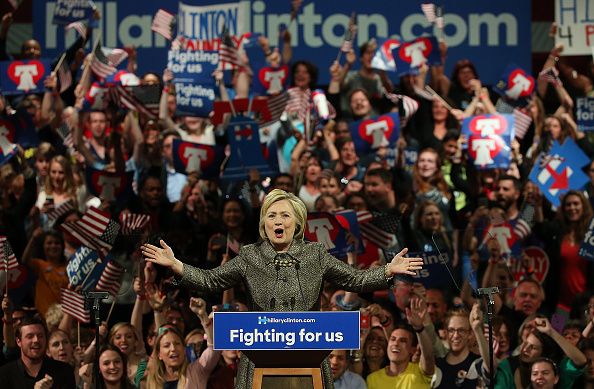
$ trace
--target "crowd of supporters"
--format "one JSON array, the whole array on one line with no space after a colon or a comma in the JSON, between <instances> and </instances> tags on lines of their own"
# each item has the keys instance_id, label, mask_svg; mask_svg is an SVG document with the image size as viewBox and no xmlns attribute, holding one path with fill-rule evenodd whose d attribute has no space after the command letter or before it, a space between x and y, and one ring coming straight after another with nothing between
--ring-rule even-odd
<instances>
[{"instance_id":1,"label":"crowd of supporters","mask_svg":"<svg viewBox=\"0 0 594 389\"><path fill-rule=\"evenodd\" d=\"M524 138L511 140L512 161L509 169L479 170L469 161L460 122L470 116L497 112L497 97L483 84L471 59L447 57L447 47L441 43L442 62L456 63L450 78L440 66L426 66L392 81L386 72L373 69L370 62L377 48L374 39L347 53L343 61L328 64L331 80L324 93L336 112L332 121L303 124L303 112L291 110L282 116L289 129L281 141L290 145L285 166L275 177L263 177L251 170L247 181L224 185L217 179L205 179L197 173L183 174L173 169L173 139L229 147L224 124L215 126L208 118L177 115L172 72L137 74L140 85L159 85L162 89L158 119L148 119L144 113L112 107L86 110L84 101L91 87L90 54L84 53L85 39L81 37L66 51L74 84L61 93L55 71L45 78L46 93L0 97L0 119L19 113L29 114L40 142L35 148L18 147L17 155L0 167L0 231L17 257L20 268L2 272L3 353L0 357L0 386L15 388L133 388L232 388L240 352L214 350L212 344L211 311L247 310L242 286L214 295L174 287L166 273L142 260L139 245L162 237L183 262L208 270L232 260L240 246L256 242L260 204L268 191L278 188L298 194L310 212L369 211L377 220L388 219L385 228L396 237L395 248L448 257L445 283L425 288L422 278L397 279L392 290L360 295L325 284L319 304L320 310L360 310L368 325L361 327L361 350L333 350L329 357L336 388L485 388L490 380L484 298L477 297L475 288L497 286L502 293L494 295L493 339L495 348L495 387L500 388L594 388L594 263L578 253L593 216L594 192L594 161L583 169L591 180L583 189L568 191L555 208L528 177L539 156L546 155L554 142L574 141L591 160L594 153L592 139L578 128L574 114L575 98L594 94L594 74L578 74L559 46L554 47L542 67L559 73L557 78L537 77L537 87L522 111L533 120ZM116 221L124 214L150 215L148 224L116 237L108 255L123 269L118 293L102 306L103 325L99 328L100 344L94 344L94 327L62 311L61 290L70 286L67 263L82 243L60 226L79 221L92 206L106 212ZM399 114L402 132L394 147L381 146L363 156L356 151L349 124L390 112ZM260 37L260 45L270 65L289 64L291 89L305 93L318 87L318 69L309 58L294 59L287 43L280 52ZM133 171L133 195L124 201L109 202L92 195L85 175L88 168L112 172ZM363 237L361 248L344 259L357 268L380 266L390 260L388 251ZM244 65L234 70L231 86L220 82L221 99L250 97L251 72L248 56L242 58ZM0 60L41 58L44 50L35 39L23 42L21 52L12 56L3 50L13 16L4 14L0 23ZM54 220L47 216L67 201L74 205ZM126 68L134 74L137 61L151 61L131 54ZM506 225L510 234L504 241L491 230ZM6 286L22 284L27 276L33 281L17 293ZM418 94L429 84L439 97ZM405 153L417 149L416 159L407 164ZM93 382L93 364L99 364L99 382ZM70 143L59 134L67 127Z\"/></svg>"}]
</instances>

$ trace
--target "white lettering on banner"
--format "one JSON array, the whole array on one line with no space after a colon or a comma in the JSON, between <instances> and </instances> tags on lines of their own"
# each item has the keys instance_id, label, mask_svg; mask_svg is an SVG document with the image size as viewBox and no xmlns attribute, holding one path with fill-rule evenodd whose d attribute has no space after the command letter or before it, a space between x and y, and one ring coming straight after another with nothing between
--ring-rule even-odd
<instances>
[{"instance_id":1,"label":"white lettering on banner","mask_svg":"<svg viewBox=\"0 0 594 389\"><path fill-rule=\"evenodd\" d=\"M205 88L199 85L195 85L179 83L175 83L175 86L178 98L181 96L184 97L189 98L193 96L206 97L210 100L214 102L215 94L214 89Z\"/></svg>"},{"instance_id":2,"label":"white lettering on banner","mask_svg":"<svg viewBox=\"0 0 594 389\"><path fill-rule=\"evenodd\" d=\"M405 55L411 59L410 67L417 67L422 65L427 61L422 51L426 50L426 46L424 41L420 41L411 44L405 48Z\"/></svg>"},{"instance_id":3,"label":"white lettering on banner","mask_svg":"<svg viewBox=\"0 0 594 389\"><path fill-rule=\"evenodd\" d=\"M191 172L200 171L201 161L207 160L207 151L196 147L187 146L184 151L184 158L188 158L188 162L186 168L186 172L190 173Z\"/></svg>"},{"instance_id":4,"label":"white lettering on banner","mask_svg":"<svg viewBox=\"0 0 594 389\"><path fill-rule=\"evenodd\" d=\"M73 18L84 19L85 15L85 8L88 8L89 4L88 0L58 0L57 3L58 7L56 9L56 16L62 17L66 17L70 16ZM78 8L74 10L73 8Z\"/></svg>"},{"instance_id":5,"label":"white lettering on banner","mask_svg":"<svg viewBox=\"0 0 594 389\"><path fill-rule=\"evenodd\" d=\"M85 279L87 274L94 268L95 262L89 261L81 267L81 263L92 251L91 249L83 246L81 246L81 249L74 254L74 255L69 261L67 265L67 273L72 275L70 281L71 285L78 285L81 281Z\"/></svg>"},{"instance_id":6,"label":"white lettering on banner","mask_svg":"<svg viewBox=\"0 0 594 389\"><path fill-rule=\"evenodd\" d=\"M28 64L26 65L17 65L15 68L15 76L19 78L19 83L17 87L18 90L22 90L26 91L30 90L35 89L36 85L34 81L34 76L37 76L38 74L37 66L34 64Z\"/></svg>"},{"instance_id":7,"label":"white lettering on banner","mask_svg":"<svg viewBox=\"0 0 594 389\"><path fill-rule=\"evenodd\" d=\"M194 63L186 64L189 62L206 62L214 65L218 63L218 52L196 51L182 51L170 50L168 53L168 68L174 73L182 73L186 72L198 74L203 73L203 66L199 63Z\"/></svg>"},{"instance_id":8,"label":"white lettering on banner","mask_svg":"<svg viewBox=\"0 0 594 389\"><path fill-rule=\"evenodd\" d=\"M570 1L564 0L555 0L555 20L558 25L557 33L555 37L555 44L563 43L564 47L562 55L591 55L592 53L590 46L594 46L594 0L574 0Z\"/></svg>"},{"instance_id":9,"label":"white lettering on banner","mask_svg":"<svg viewBox=\"0 0 594 389\"><path fill-rule=\"evenodd\" d=\"M266 3L256 0L250 5L250 1L201 7L180 4L179 21L179 30L184 33L192 40L209 40L218 39L222 30L222 25L226 23L231 35L238 35L250 31L264 34L275 43L278 39L278 30L280 25L289 25L290 17L289 12L280 14L266 13ZM450 13L444 15L444 38L449 47L464 45L479 47L517 46L519 38L518 33L518 19L511 13L503 12L498 14L488 13L469 13L465 15ZM163 48L167 46L165 38L151 31L153 13L139 13L127 15L123 17L118 16L118 1L96 1L96 6L104 17L99 20L99 27L94 32L94 36L102 36L106 47L134 46L138 48ZM326 46L339 47L342 43L344 32L350 16L342 13L323 14L316 11L316 3L310 3L303 7L295 23L291 23L290 30L292 38L291 44L315 48ZM358 28L357 37L357 45L361 45L372 37L386 37L409 41L421 36L438 35L438 30L419 12L404 17L399 25L386 15L379 13L358 13L356 17ZM58 38L65 43L62 47L72 43L76 37L76 33L72 31L64 35L61 28L52 23L56 2L46 2L45 34L41 45L48 49L58 49ZM594 36L594 23L590 34Z\"/></svg>"},{"instance_id":10,"label":"white lettering on banner","mask_svg":"<svg viewBox=\"0 0 594 389\"><path fill-rule=\"evenodd\" d=\"M594 121L594 99L585 97L577 98L577 103L576 118L578 122L578 126L580 121ZM583 128L579 128L583 130Z\"/></svg>"},{"instance_id":11,"label":"white lettering on banner","mask_svg":"<svg viewBox=\"0 0 594 389\"><path fill-rule=\"evenodd\" d=\"M283 90L282 80L286 75L284 69L273 71L268 71L265 73L264 80L269 83L269 87L267 91L268 94L275 94Z\"/></svg>"},{"instance_id":12,"label":"white lettering on banner","mask_svg":"<svg viewBox=\"0 0 594 389\"><path fill-rule=\"evenodd\" d=\"M489 152L496 149L495 141L492 139L486 138L488 139L472 139L472 147L473 151L476 151L476 157L474 163L476 165L483 166L491 164L494 162Z\"/></svg>"},{"instance_id":13,"label":"white lettering on banner","mask_svg":"<svg viewBox=\"0 0 594 389\"><path fill-rule=\"evenodd\" d=\"M308 229L313 232L316 236L318 242L323 243L327 250L332 249L336 247L333 242L331 237L329 231L334 229L333 225L329 220L325 219L314 219L312 220L308 220Z\"/></svg>"}]
</instances>

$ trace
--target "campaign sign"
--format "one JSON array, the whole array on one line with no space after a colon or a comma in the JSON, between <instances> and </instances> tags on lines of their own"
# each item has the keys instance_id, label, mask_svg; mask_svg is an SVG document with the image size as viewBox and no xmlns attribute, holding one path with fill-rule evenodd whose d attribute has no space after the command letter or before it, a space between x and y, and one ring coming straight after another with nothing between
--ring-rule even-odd
<instances>
[{"instance_id":1,"label":"campaign sign","mask_svg":"<svg viewBox=\"0 0 594 389\"><path fill-rule=\"evenodd\" d=\"M328 212L310 212L307 216L307 225L304 231L304 236L307 241L322 243L330 254L339 257L344 257L349 252L353 251L354 247L347 242L347 231L338 220L338 217Z\"/></svg>"},{"instance_id":2,"label":"campaign sign","mask_svg":"<svg viewBox=\"0 0 594 389\"><path fill-rule=\"evenodd\" d=\"M201 178L207 179L218 178L220 171L220 167L224 154L223 150L216 146L207 145L189 142L178 139L173 139L173 160L175 171L185 174L195 172L199 172Z\"/></svg>"},{"instance_id":3,"label":"campaign sign","mask_svg":"<svg viewBox=\"0 0 594 389\"><path fill-rule=\"evenodd\" d=\"M589 180L585 173L581 170L583 166L589 164L590 160L586 155L572 139L568 137L561 146L557 141L553 141L553 146L547 154L541 154L535 164L528 178L536 184L548 200L557 208L560 204L560 199L563 194L572 189L580 190Z\"/></svg>"},{"instance_id":4,"label":"campaign sign","mask_svg":"<svg viewBox=\"0 0 594 389\"><path fill-rule=\"evenodd\" d=\"M235 116L231 120L227 129L227 135L231 150L229 158L226 164L222 179L230 181L240 181L248 179L248 172L253 169L257 170L262 177L272 177L278 175L278 171L266 160L263 151L260 141L258 124L253 119L243 116Z\"/></svg>"},{"instance_id":5,"label":"campaign sign","mask_svg":"<svg viewBox=\"0 0 594 389\"><path fill-rule=\"evenodd\" d=\"M130 171L122 173L114 173L95 169L90 166L86 166L86 176L87 188L91 194L98 197L107 202L124 201L132 194L132 185L134 172Z\"/></svg>"},{"instance_id":6,"label":"campaign sign","mask_svg":"<svg viewBox=\"0 0 594 389\"><path fill-rule=\"evenodd\" d=\"M218 52L214 51L185 51L171 50L168 54L168 68L174 73L174 78L173 82L176 90L177 107L176 109L178 114L183 114L202 117L208 117L212 110L216 94L216 87L213 74L219 62Z\"/></svg>"},{"instance_id":7,"label":"campaign sign","mask_svg":"<svg viewBox=\"0 0 594 389\"><path fill-rule=\"evenodd\" d=\"M260 67L254 67L253 87L256 94L265 95L274 95L283 91L287 88L289 79L289 67L286 65L275 67L270 66L266 64Z\"/></svg>"},{"instance_id":8,"label":"campaign sign","mask_svg":"<svg viewBox=\"0 0 594 389\"><path fill-rule=\"evenodd\" d=\"M335 212L335 216L340 225L358 241L358 253L364 253L364 244L362 236L357 217L357 212L350 209Z\"/></svg>"},{"instance_id":9,"label":"campaign sign","mask_svg":"<svg viewBox=\"0 0 594 389\"><path fill-rule=\"evenodd\" d=\"M406 42L401 44L394 49L392 53L395 63L396 69L399 75L402 75L417 71L423 64L432 65L437 65L441 64L441 57L439 49L439 45L435 37L419 37L412 41Z\"/></svg>"},{"instance_id":10,"label":"campaign sign","mask_svg":"<svg viewBox=\"0 0 594 389\"><path fill-rule=\"evenodd\" d=\"M17 153L17 149L16 145L12 142L15 136L15 131L14 127L10 121L0 120L0 166L7 162L11 158Z\"/></svg>"},{"instance_id":11,"label":"campaign sign","mask_svg":"<svg viewBox=\"0 0 594 389\"><path fill-rule=\"evenodd\" d=\"M74 287L81 286L83 291L94 289L108 261L109 255L107 257L103 262L100 261L100 257L97 251L91 249L85 246L81 246L70 258L67 265L67 273L70 285ZM84 285L82 284L84 280Z\"/></svg>"},{"instance_id":12,"label":"campaign sign","mask_svg":"<svg viewBox=\"0 0 594 389\"><path fill-rule=\"evenodd\" d=\"M590 261L594 261L594 217L590 222L587 230L584 236L583 242L581 244L579 252L579 256Z\"/></svg>"},{"instance_id":13,"label":"campaign sign","mask_svg":"<svg viewBox=\"0 0 594 389\"><path fill-rule=\"evenodd\" d=\"M372 68L380 70L391 71L393 72L397 70L395 61L393 55L393 50L400 46L400 41L396 39L392 38L383 39L383 38L376 39L377 43L377 48L371 63Z\"/></svg>"},{"instance_id":14,"label":"campaign sign","mask_svg":"<svg viewBox=\"0 0 594 389\"><path fill-rule=\"evenodd\" d=\"M555 44L563 44L564 48L562 55L567 56L586 55L591 56L592 39L594 32L594 26L593 22L594 18L593 9L591 1L585 0L577 1L555 0L555 21L557 24L557 31L555 35Z\"/></svg>"},{"instance_id":15,"label":"campaign sign","mask_svg":"<svg viewBox=\"0 0 594 389\"><path fill-rule=\"evenodd\" d=\"M360 343L360 322L359 311L345 312L214 312L213 326L215 350L321 350L344 349L359 349Z\"/></svg>"},{"instance_id":16,"label":"campaign sign","mask_svg":"<svg viewBox=\"0 0 594 389\"><path fill-rule=\"evenodd\" d=\"M393 147L399 136L400 128L399 116L398 113L389 113L376 117L350 123L349 127L356 150L359 155L363 155L368 153L381 147Z\"/></svg>"},{"instance_id":17,"label":"campaign sign","mask_svg":"<svg viewBox=\"0 0 594 389\"><path fill-rule=\"evenodd\" d=\"M88 19L92 16L93 10L89 1L83 0L57 0L54 10L53 23L56 24L62 24L66 25L79 20Z\"/></svg>"},{"instance_id":18,"label":"campaign sign","mask_svg":"<svg viewBox=\"0 0 594 389\"><path fill-rule=\"evenodd\" d=\"M526 276L526 270L531 269L532 273L531 277L542 284L546 278L550 269L550 260L546 252L541 247L535 246L529 246L524 248L516 255L510 256L507 262L516 283Z\"/></svg>"},{"instance_id":19,"label":"campaign sign","mask_svg":"<svg viewBox=\"0 0 594 389\"><path fill-rule=\"evenodd\" d=\"M508 66L500 79L493 88L494 91L510 100L526 99L530 97L534 91L535 83L534 77L521 68L514 64Z\"/></svg>"},{"instance_id":20,"label":"campaign sign","mask_svg":"<svg viewBox=\"0 0 594 389\"><path fill-rule=\"evenodd\" d=\"M466 136L468 140L468 151L469 159L474 165L478 169L508 168L511 160L511 143L514 119L513 115L491 114L474 116L464 119L462 127L462 134Z\"/></svg>"},{"instance_id":21,"label":"campaign sign","mask_svg":"<svg viewBox=\"0 0 594 389\"><path fill-rule=\"evenodd\" d=\"M578 127L581 131L594 131L594 98L590 97L578 97L576 103L576 119Z\"/></svg>"},{"instance_id":22,"label":"campaign sign","mask_svg":"<svg viewBox=\"0 0 594 389\"><path fill-rule=\"evenodd\" d=\"M431 251L417 252L411 252L407 253L407 257L419 257L423 259L423 269L417 271L415 276L412 276L413 280L422 284L427 288L436 288L443 287L450 284L451 280L449 276L447 266L451 266L449 255L446 251L440 255L436 249Z\"/></svg>"},{"instance_id":23,"label":"campaign sign","mask_svg":"<svg viewBox=\"0 0 594 389\"><path fill-rule=\"evenodd\" d=\"M38 93L44 91L43 80L51 72L51 61L48 59L36 59L34 60L20 60L0 62L0 83L3 94L10 95L29 93Z\"/></svg>"}]
</instances>

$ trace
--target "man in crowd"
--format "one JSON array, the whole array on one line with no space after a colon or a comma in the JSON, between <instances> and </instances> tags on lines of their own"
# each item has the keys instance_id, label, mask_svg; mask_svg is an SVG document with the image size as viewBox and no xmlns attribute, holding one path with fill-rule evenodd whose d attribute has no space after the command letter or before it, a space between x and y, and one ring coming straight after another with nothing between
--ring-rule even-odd
<instances>
[{"instance_id":1,"label":"man in crowd","mask_svg":"<svg viewBox=\"0 0 594 389\"><path fill-rule=\"evenodd\" d=\"M24 318L16 328L15 335L17 345L20 350L21 357L15 361L0 367L0 381L3 387L11 388L40 389L71 389L76 387L73 369L69 364L49 358L46 354L48 339L48 332L44 320L37 318Z\"/></svg>"},{"instance_id":2,"label":"man in crowd","mask_svg":"<svg viewBox=\"0 0 594 389\"><path fill-rule=\"evenodd\" d=\"M349 362L346 350L333 350L329 357L330 366L332 371L334 382L334 389L365 389L366 386L365 382L361 376L349 370L348 371Z\"/></svg>"}]
</instances>

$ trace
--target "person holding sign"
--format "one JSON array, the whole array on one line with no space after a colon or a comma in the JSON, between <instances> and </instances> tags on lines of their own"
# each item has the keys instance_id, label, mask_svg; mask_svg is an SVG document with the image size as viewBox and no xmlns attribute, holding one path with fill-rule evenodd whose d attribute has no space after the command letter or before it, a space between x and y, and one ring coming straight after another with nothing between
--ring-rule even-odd
<instances>
[{"instance_id":1,"label":"person holding sign","mask_svg":"<svg viewBox=\"0 0 594 389\"><path fill-rule=\"evenodd\" d=\"M259 230L261 241L255 244L243 246L236 258L213 270L203 270L184 264L176 258L171 248L161 239L159 247L148 244L143 245L142 250L144 256L149 262L169 268L181 278L181 285L204 291L217 292L223 291L243 282L248 290L248 308L253 311L302 311L317 310L323 281L328 281L345 290L359 293L387 288L396 274L411 275L422 268L422 259L405 257L407 249L403 250L383 267L365 270L356 270L328 254L321 243L307 243L303 241L307 212L304 203L296 196L276 188L267 195L261 208ZM252 387L254 364L243 355L239 365L236 388ZM322 366L325 385L330 387L333 375L326 361Z\"/></svg>"}]
</instances>

